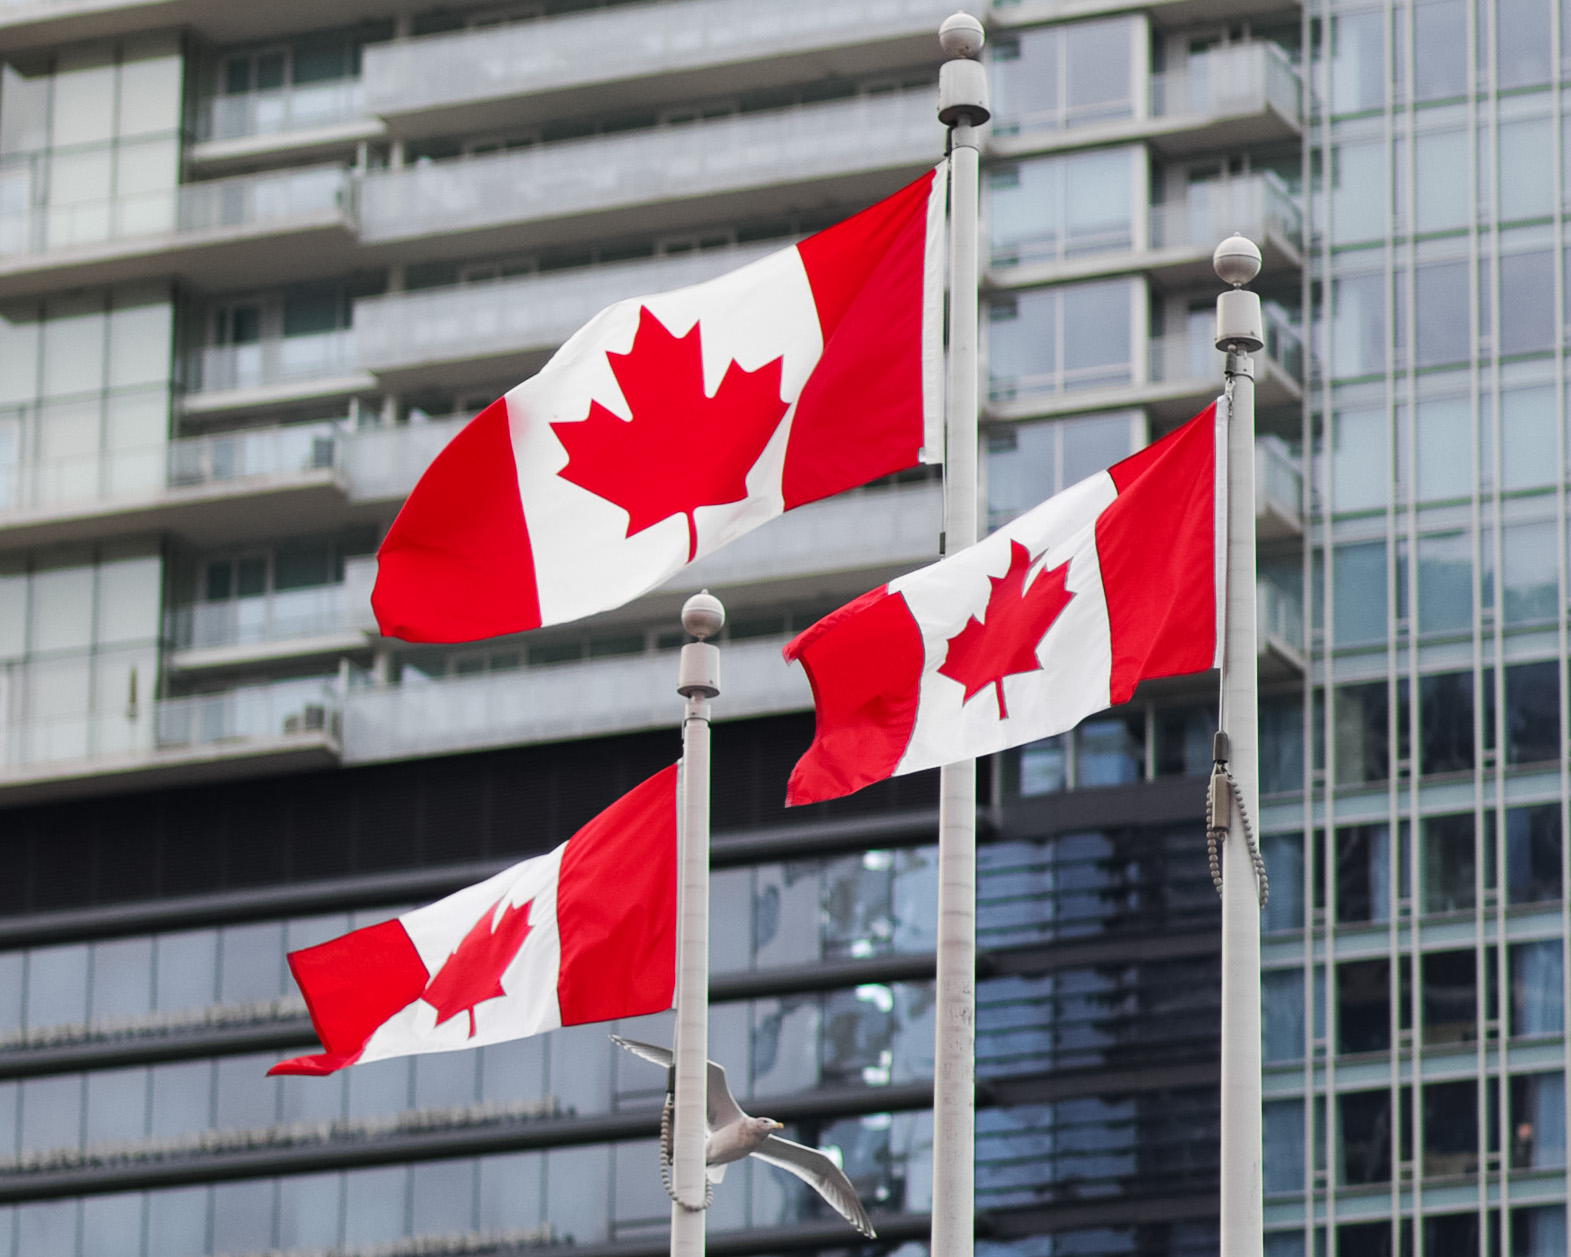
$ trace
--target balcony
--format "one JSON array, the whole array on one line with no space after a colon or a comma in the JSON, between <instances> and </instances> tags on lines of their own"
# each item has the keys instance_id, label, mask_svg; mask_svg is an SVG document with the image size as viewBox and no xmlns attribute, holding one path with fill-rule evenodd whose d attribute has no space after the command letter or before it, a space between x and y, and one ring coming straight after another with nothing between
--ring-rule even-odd
<instances>
[{"instance_id":1,"label":"balcony","mask_svg":"<svg viewBox=\"0 0 1571 1257\"><path fill-rule=\"evenodd\" d=\"M509 370L521 380L538 368L548 355L595 314L617 301L703 282L771 253L779 244L719 249L457 287L389 294L356 302L353 329L359 365L394 391L436 383L461 381L479 374L493 377Z\"/></svg>"},{"instance_id":2,"label":"balcony","mask_svg":"<svg viewBox=\"0 0 1571 1257\"><path fill-rule=\"evenodd\" d=\"M197 140L187 151L188 160L205 170L264 160L286 153L298 160L303 156L352 160L357 143L382 136L386 130L380 120L366 113L362 80L352 78L297 85L279 89L209 97L197 101Z\"/></svg>"},{"instance_id":3,"label":"balcony","mask_svg":"<svg viewBox=\"0 0 1571 1257\"><path fill-rule=\"evenodd\" d=\"M106 284L173 274L203 287L216 288L274 284L346 268L350 263L356 225L356 185L352 173L336 164L219 179L101 201L35 206L0 213L0 298L29 296L71 285Z\"/></svg>"},{"instance_id":4,"label":"balcony","mask_svg":"<svg viewBox=\"0 0 1571 1257\"><path fill-rule=\"evenodd\" d=\"M932 92L909 90L773 111L736 115L480 157L427 164L366 175L361 190L362 239L368 246L418 242L420 256L455 256L489 248L514 251L534 247L548 238L558 244L632 231L647 233L693 226L695 212L710 222L780 211L780 185L791 184L791 203L807 204L832 197L853 203L875 200L935 163L943 151L944 133L934 114Z\"/></svg>"},{"instance_id":5,"label":"balcony","mask_svg":"<svg viewBox=\"0 0 1571 1257\"><path fill-rule=\"evenodd\" d=\"M339 760L343 703L332 686L321 681L297 681L270 687L246 687L218 694L151 701L111 715L64 717L0 726L0 797L8 804L166 786L326 767Z\"/></svg>"},{"instance_id":6,"label":"balcony","mask_svg":"<svg viewBox=\"0 0 1571 1257\"><path fill-rule=\"evenodd\" d=\"M181 403L182 413L189 419L291 404L318 398L343 397L376 390L376 379L356 366L356 345L353 327L309 335L277 337L246 344L199 347L187 359L187 392Z\"/></svg>"},{"instance_id":7,"label":"balcony","mask_svg":"<svg viewBox=\"0 0 1571 1257\"><path fill-rule=\"evenodd\" d=\"M1256 242L1262 250L1263 270L1274 276L1303 269L1303 215L1300 207L1277 176L1267 173L1208 184L1192 185L1188 200L1154 205L1149 212L1149 247L1154 256L1147 267L1173 287L1215 282L1211 256L1218 242L1237 231Z\"/></svg>"},{"instance_id":8,"label":"balcony","mask_svg":"<svg viewBox=\"0 0 1571 1257\"><path fill-rule=\"evenodd\" d=\"M321 27L327 21L347 26L363 19L386 17L394 8L384 0L335 0L327 18L321 0L268 0L264 3L213 3L209 0L0 0L0 52L47 48L85 40L113 38L143 32L187 29L211 45L228 46L275 38Z\"/></svg>"},{"instance_id":9,"label":"balcony","mask_svg":"<svg viewBox=\"0 0 1571 1257\"><path fill-rule=\"evenodd\" d=\"M1187 418L1221 393L1225 355L1215 349L1208 328L1203 332L1193 331L1152 338L1148 348L1148 382L1143 390L1154 419L1164 424ZM1265 349L1253 355L1256 372L1256 404L1260 409L1301 404L1305 365L1303 344L1297 331L1278 310L1267 303L1265 310Z\"/></svg>"},{"instance_id":10,"label":"balcony","mask_svg":"<svg viewBox=\"0 0 1571 1257\"><path fill-rule=\"evenodd\" d=\"M399 500L406 496L429 464L471 416L458 416L437 422L356 431L346 442L344 460L352 497L357 501L382 501Z\"/></svg>"},{"instance_id":11,"label":"balcony","mask_svg":"<svg viewBox=\"0 0 1571 1257\"><path fill-rule=\"evenodd\" d=\"M1304 530L1302 505L1303 481L1301 468L1281 438L1265 434L1257 439L1255 456L1256 516L1256 533L1259 541L1277 541L1303 537Z\"/></svg>"},{"instance_id":12,"label":"balcony","mask_svg":"<svg viewBox=\"0 0 1571 1257\"><path fill-rule=\"evenodd\" d=\"M340 461L340 431L334 423L297 425L170 441L142 447L11 466L0 480L0 548L17 549L162 531L212 544L252 537L266 530L283 508L303 526L326 525L340 514L348 492Z\"/></svg>"},{"instance_id":13,"label":"balcony","mask_svg":"<svg viewBox=\"0 0 1571 1257\"><path fill-rule=\"evenodd\" d=\"M369 607L369 588L345 583L285 591L215 603L201 603L172 608L166 615L166 633L172 651L167 664L172 670L188 673L314 657L332 658L366 650L369 642L361 626L360 606Z\"/></svg>"},{"instance_id":14,"label":"balcony","mask_svg":"<svg viewBox=\"0 0 1571 1257\"><path fill-rule=\"evenodd\" d=\"M1297 138L1303 124L1303 89L1300 77L1281 48L1269 42L1254 42L1212 49L1191 57L1183 68L1151 75L1149 115L1163 125L1156 141L1169 152L1184 152Z\"/></svg>"},{"instance_id":15,"label":"balcony","mask_svg":"<svg viewBox=\"0 0 1571 1257\"><path fill-rule=\"evenodd\" d=\"M937 59L934 31L956 5L950 0L802 0L789 4L761 4L754 0L689 0L661 6L636 5L372 46L364 53L363 70L367 107L401 136L471 132L623 107L643 107L836 77L871 75ZM980 13L984 4L960 5Z\"/></svg>"},{"instance_id":16,"label":"balcony","mask_svg":"<svg viewBox=\"0 0 1571 1257\"><path fill-rule=\"evenodd\" d=\"M344 762L390 760L487 747L545 742L654 728L677 728L682 704L674 692L678 652L660 651L640 655L522 669L515 672L351 691L345 711ZM788 639L782 636L729 645L724 649L724 694L716 713L725 720L810 709L812 693L801 669L787 666L779 653Z\"/></svg>"},{"instance_id":17,"label":"balcony","mask_svg":"<svg viewBox=\"0 0 1571 1257\"><path fill-rule=\"evenodd\" d=\"M1150 75L1143 100L1127 100L1115 105L1099 105L1091 114L1076 113L1073 107L1001 119L989 143L989 150L1003 157L1146 140L1168 154L1182 154L1297 139L1303 127L1303 88L1298 73L1279 46L1259 40L1194 54L1182 68Z\"/></svg>"},{"instance_id":18,"label":"balcony","mask_svg":"<svg viewBox=\"0 0 1571 1257\"><path fill-rule=\"evenodd\" d=\"M1261 676L1303 676L1305 671L1302 599L1267 579L1261 579L1257 586L1257 644Z\"/></svg>"}]
</instances>

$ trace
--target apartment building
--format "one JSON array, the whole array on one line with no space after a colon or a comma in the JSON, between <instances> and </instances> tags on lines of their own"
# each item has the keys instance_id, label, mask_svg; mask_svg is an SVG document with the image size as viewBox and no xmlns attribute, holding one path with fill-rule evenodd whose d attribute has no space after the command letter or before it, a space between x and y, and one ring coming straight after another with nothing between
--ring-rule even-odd
<instances>
[{"instance_id":1,"label":"apartment building","mask_svg":"<svg viewBox=\"0 0 1571 1257\"><path fill-rule=\"evenodd\" d=\"M380 639L368 609L376 544L420 472L458 427L609 301L707 279L862 208L940 160L936 27L956 0L538 0L506 7L194 0L0 0L0 851L0 1257L203 1257L208 1254L663 1253L667 1211L653 1146L661 1078L590 1026L501 1047L358 1067L335 1079L266 1079L266 1065L313 1042L283 953L424 901L553 844L676 753L678 607L705 584L728 604L716 744L712 1050L746 1104L838 1154L873 1212L880 1251L923 1247L929 1206L936 780L918 775L798 812L781 808L786 773L811 736L810 695L778 650L817 615L937 553L939 482L915 473L791 513L612 615L458 649ZM1564 575L1554 201L1556 118L1556 40L1509 35L1529 1L1320 11L1279 0L967 0L987 25L994 109L983 169L985 499L995 523L1166 432L1218 393L1210 250L1235 229L1261 244L1269 344L1257 358L1263 818L1274 896L1266 918L1268 1252L1543 1257L1564 1237L1563 697ZM1218 920L1199 814L1214 717L1214 677L1153 684L1128 706L981 767L978 1241L987 1254L1183 1257L1216 1251ZM727 1175L709 1220L715 1253L846 1250L852 1234L795 1180L753 1165ZM1495 283L1550 293L1528 349ZM1461 76L1418 91L1431 60L1465 45ZM1496 46L1550 77L1496 81ZM668 1017L612 1027L658 1041Z\"/></svg>"}]
</instances>

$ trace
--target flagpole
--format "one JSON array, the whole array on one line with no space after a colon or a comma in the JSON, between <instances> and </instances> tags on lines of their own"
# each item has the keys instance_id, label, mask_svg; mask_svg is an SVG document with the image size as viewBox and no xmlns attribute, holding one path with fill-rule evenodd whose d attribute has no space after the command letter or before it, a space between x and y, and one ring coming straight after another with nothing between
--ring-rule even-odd
<instances>
[{"instance_id":1,"label":"flagpole","mask_svg":"<svg viewBox=\"0 0 1571 1257\"><path fill-rule=\"evenodd\" d=\"M1226 354L1224 374L1229 406L1227 437L1227 562L1220 726L1227 734L1229 767L1242 806L1228 806L1228 829L1222 852L1222 966L1220 1172L1220 1257L1260 1257L1263 1251L1262 1102L1260 984L1260 897L1254 860L1255 840L1249 828L1258 814L1257 617L1255 510L1255 384L1250 353L1264 347L1260 297L1241 288L1260 272L1260 253L1254 244L1237 234L1219 244L1213 260L1216 273L1233 288L1217 298L1217 348Z\"/></svg>"},{"instance_id":2,"label":"flagpole","mask_svg":"<svg viewBox=\"0 0 1571 1257\"><path fill-rule=\"evenodd\" d=\"M701 1257L705 1249L705 1212L708 1196L705 1167L707 1072L709 906L710 700L719 695L719 650L706 640L719 631L725 620L723 605L706 590L689 598L681 611L683 628L697 640L682 647L677 691L686 699L683 729L676 1017L673 1059L675 1097L672 1148L672 1192L670 1257Z\"/></svg>"},{"instance_id":3,"label":"flagpole","mask_svg":"<svg viewBox=\"0 0 1571 1257\"><path fill-rule=\"evenodd\" d=\"M931 1257L972 1257L974 1238L974 1092L976 817L975 762L973 758L941 768L931 1227ZM941 66L939 120L949 127L951 214L944 502L944 553L954 553L976 542L978 531L978 299L979 128L989 118L986 72L977 60L985 38L979 20L959 12L942 23L939 40L950 59Z\"/></svg>"}]
</instances>

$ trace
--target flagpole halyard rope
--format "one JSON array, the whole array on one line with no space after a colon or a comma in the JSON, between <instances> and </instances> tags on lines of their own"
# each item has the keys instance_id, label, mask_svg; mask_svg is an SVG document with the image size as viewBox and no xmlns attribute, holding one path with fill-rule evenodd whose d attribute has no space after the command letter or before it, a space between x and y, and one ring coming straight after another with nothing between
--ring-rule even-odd
<instances>
[{"instance_id":1,"label":"flagpole halyard rope","mask_svg":"<svg viewBox=\"0 0 1571 1257\"><path fill-rule=\"evenodd\" d=\"M673 1142L672 1125L675 1102L674 1090L667 1090L662 1111L659 1144L660 1167L662 1184L669 1198L682 1209L691 1212L701 1212L711 1206L714 1182L705 1175L705 1196L702 1206L690 1205L678 1196L672 1180L672 1156Z\"/></svg>"}]
</instances>

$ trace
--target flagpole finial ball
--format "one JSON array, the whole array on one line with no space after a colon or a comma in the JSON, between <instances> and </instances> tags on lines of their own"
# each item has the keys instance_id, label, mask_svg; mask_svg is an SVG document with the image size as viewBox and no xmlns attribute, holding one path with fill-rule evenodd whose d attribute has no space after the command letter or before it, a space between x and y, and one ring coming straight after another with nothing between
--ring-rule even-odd
<instances>
[{"instance_id":1,"label":"flagpole finial ball","mask_svg":"<svg viewBox=\"0 0 1571 1257\"><path fill-rule=\"evenodd\" d=\"M683 606L682 623L685 630L700 641L706 640L719 632L725 621L724 607L719 600L708 593L707 589L690 597Z\"/></svg>"},{"instance_id":2,"label":"flagpole finial ball","mask_svg":"<svg viewBox=\"0 0 1571 1257\"><path fill-rule=\"evenodd\" d=\"M1254 243L1240 234L1234 233L1219 244L1213 254L1213 268L1221 280L1236 288L1250 282L1259 274L1262 263L1261 253Z\"/></svg>"},{"instance_id":3,"label":"flagpole finial ball","mask_svg":"<svg viewBox=\"0 0 1571 1257\"><path fill-rule=\"evenodd\" d=\"M982 23L974 16L965 12L957 12L944 20L939 29L939 39L945 53L952 58L976 59L979 55L986 40Z\"/></svg>"}]
</instances>

